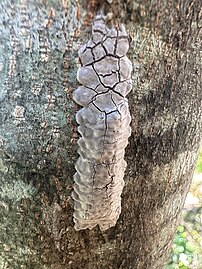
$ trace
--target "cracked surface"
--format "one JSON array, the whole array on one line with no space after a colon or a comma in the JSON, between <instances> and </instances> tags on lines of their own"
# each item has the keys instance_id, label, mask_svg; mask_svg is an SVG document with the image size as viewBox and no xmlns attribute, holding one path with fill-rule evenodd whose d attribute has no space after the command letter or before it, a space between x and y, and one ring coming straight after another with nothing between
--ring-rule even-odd
<instances>
[{"instance_id":1,"label":"cracked surface","mask_svg":"<svg viewBox=\"0 0 202 269\"><path fill-rule=\"evenodd\" d=\"M106 25L103 17L97 16L94 21L92 27L92 36L90 40L78 50L81 66L77 74L77 79L83 85L74 90L73 99L80 105L84 107L76 113L76 120L79 125L78 130L81 136L78 142L79 147L78 152L80 156L75 165L76 171L72 196L74 200L74 229L79 230L88 228L91 229L98 224L101 230L106 230L115 225L121 212L121 195L124 184L123 178L126 165L124 158L125 148L128 143L128 139L131 133L130 123L131 119L126 96L132 88L131 78L132 65L126 54L129 48L128 37L123 24L118 29L114 28L109 29Z\"/></svg>"}]
</instances>

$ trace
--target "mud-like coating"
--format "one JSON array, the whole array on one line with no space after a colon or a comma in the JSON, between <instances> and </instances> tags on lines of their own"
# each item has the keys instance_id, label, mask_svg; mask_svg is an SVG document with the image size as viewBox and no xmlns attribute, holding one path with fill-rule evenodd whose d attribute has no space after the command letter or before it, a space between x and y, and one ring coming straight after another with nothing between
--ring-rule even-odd
<instances>
[{"instance_id":1,"label":"mud-like coating","mask_svg":"<svg viewBox=\"0 0 202 269\"><path fill-rule=\"evenodd\" d=\"M115 225L121 212L121 195L124 184L123 178L126 165L124 158L125 148L128 143L128 139L131 133L130 123L131 119L126 96L132 88L130 76L131 78L132 65L126 54L129 48L128 37L123 24L117 29L113 27L110 30L106 25L103 17L97 16L93 22L92 29L92 37L86 44L81 47L78 53L82 65L77 74L77 79L82 85L75 90L73 96L74 101L84 107L76 113L76 120L79 125L78 130L81 136L78 142L79 147L78 152L80 156L75 165L76 173L74 176L74 188L72 195L74 202L74 215L75 229L78 230L89 228L90 230L98 224L101 230L106 230Z\"/></svg>"}]
</instances>

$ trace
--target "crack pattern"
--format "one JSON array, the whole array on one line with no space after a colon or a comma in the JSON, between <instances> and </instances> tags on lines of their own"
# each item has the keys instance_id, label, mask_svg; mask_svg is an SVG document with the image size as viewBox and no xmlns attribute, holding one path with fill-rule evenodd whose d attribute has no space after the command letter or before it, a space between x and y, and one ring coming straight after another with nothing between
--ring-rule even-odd
<instances>
[{"instance_id":1,"label":"crack pattern","mask_svg":"<svg viewBox=\"0 0 202 269\"><path fill-rule=\"evenodd\" d=\"M80 48L78 53L80 58L81 66L77 73L77 79L82 85L75 90L73 94L74 101L83 107L76 113L76 120L79 125L78 130L81 136L77 143L79 147L78 152L80 156L75 165L76 171L72 195L74 202L74 212L73 217L76 231L87 228L91 229L97 225L103 230L115 226L121 212L121 195L124 185L123 179L126 166L124 158L125 149L128 143L128 139L131 133L130 121L131 121L126 95L131 91L132 87L131 77L132 65L126 54L129 48L128 36L123 25L118 28L108 28L105 23L104 17L100 16L96 16L92 25L92 37L87 43Z\"/></svg>"}]
</instances>

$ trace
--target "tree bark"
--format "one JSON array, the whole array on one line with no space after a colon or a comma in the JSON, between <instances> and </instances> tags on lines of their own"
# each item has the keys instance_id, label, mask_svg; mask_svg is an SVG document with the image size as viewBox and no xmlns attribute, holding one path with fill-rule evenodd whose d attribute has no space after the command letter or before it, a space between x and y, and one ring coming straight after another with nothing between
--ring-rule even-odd
<instances>
[{"instance_id":1,"label":"tree bark","mask_svg":"<svg viewBox=\"0 0 202 269\"><path fill-rule=\"evenodd\" d=\"M199 42L200 0L129 1L114 0L111 5L106 1L58 1L28 0L14 1L4 0L0 4L0 170L0 268L6 268L105 269L133 269L161 269L166 264L181 211L190 183L200 142L202 108L201 103ZM78 157L77 146L78 135L75 114L79 107L72 101L72 93L79 85L76 79L76 73L79 66L77 51L89 38L91 21L101 7L105 13L113 13L113 23L124 22L130 36L130 45L129 57L133 64L133 91L128 96L132 120L132 132L126 152L127 169L125 175L125 185L122 197L122 213L115 227L103 232L97 227L91 230L75 231L73 227L73 203L71 196L75 163Z\"/></svg>"}]
</instances>

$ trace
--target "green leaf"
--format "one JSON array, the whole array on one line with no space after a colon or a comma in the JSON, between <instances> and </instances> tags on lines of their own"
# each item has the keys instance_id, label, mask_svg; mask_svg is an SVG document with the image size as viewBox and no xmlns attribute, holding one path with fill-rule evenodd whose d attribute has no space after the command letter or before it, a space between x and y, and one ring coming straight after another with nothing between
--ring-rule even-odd
<instances>
[{"instance_id":1,"label":"green leaf","mask_svg":"<svg viewBox=\"0 0 202 269\"><path fill-rule=\"evenodd\" d=\"M193 243L189 242L187 242L186 245L186 250L187 250L192 253L195 252L195 247Z\"/></svg>"},{"instance_id":2,"label":"green leaf","mask_svg":"<svg viewBox=\"0 0 202 269\"><path fill-rule=\"evenodd\" d=\"M179 224L177 231L181 232L180 233L184 232L184 228L185 230L184 226L180 225Z\"/></svg>"}]
</instances>

